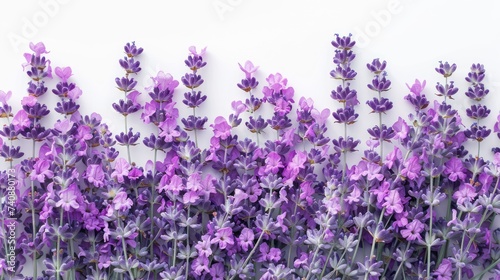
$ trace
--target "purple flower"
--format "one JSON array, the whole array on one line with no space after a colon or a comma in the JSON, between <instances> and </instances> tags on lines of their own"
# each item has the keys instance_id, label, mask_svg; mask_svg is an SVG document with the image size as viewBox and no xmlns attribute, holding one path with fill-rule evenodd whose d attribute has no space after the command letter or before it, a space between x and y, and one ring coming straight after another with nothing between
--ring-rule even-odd
<instances>
[{"instance_id":1,"label":"purple flower","mask_svg":"<svg viewBox=\"0 0 500 280\"><path fill-rule=\"evenodd\" d=\"M121 211L124 212L131 208L133 205L133 201L129 198L128 197L126 192L122 191L121 191L117 193L113 199L113 209L117 211Z\"/></svg>"},{"instance_id":2,"label":"purple flower","mask_svg":"<svg viewBox=\"0 0 500 280\"><path fill-rule=\"evenodd\" d=\"M426 81L421 82L417 79L415 79L415 81L413 85L411 87L407 84L406 84L411 93L417 96L420 96L421 92L424 90L426 83Z\"/></svg>"},{"instance_id":3,"label":"purple flower","mask_svg":"<svg viewBox=\"0 0 500 280\"><path fill-rule=\"evenodd\" d=\"M104 185L104 180L105 176L102 168L101 165L95 164L89 164L87 168L85 173L84 176L89 182L90 183L97 187L103 187Z\"/></svg>"},{"instance_id":4,"label":"purple flower","mask_svg":"<svg viewBox=\"0 0 500 280\"><path fill-rule=\"evenodd\" d=\"M124 176L125 178L128 174L130 167L131 167L129 163L123 158L118 158L115 163L115 167L113 173L112 171L111 177L116 179L119 183L123 183L124 181Z\"/></svg>"},{"instance_id":5,"label":"purple flower","mask_svg":"<svg viewBox=\"0 0 500 280\"><path fill-rule=\"evenodd\" d=\"M214 136L223 140L227 139L231 134L231 127L227 122L224 117L220 116L219 116L214 120L214 124L210 126L212 127L214 132Z\"/></svg>"},{"instance_id":6,"label":"purple flower","mask_svg":"<svg viewBox=\"0 0 500 280\"><path fill-rule=\"evenodd\" d=\"M169 118L168 118L159 125L159 127L161 130L159 136L164 137L164 138L166 142L170 142L174 141L175 138L180 136L181 134L177 129L177 124L175 119Z\"/></svg>"},{"instance_id":7,"label":"purple flower","mask_svg":"<svg viewBox=\"0 0 500 280\"><path fill-rule=\"evenodd\" d=\"M403 211L403 206L401 198L399 192L396 190L390 190L388 194L384 199L386 201L381 205L386 208L386 215L390 215L394 213L402 213Z\"/></svg>"},{"instance_id":8,"label":"purple flower","mask_svg":"<svg viewBox=\"0 0 500 280\"><path fill-rule=\"evenodd\" d=\"M12 126L13 124L16 129L17 130L21 130L26 127L29 127L31 123L31 121L28 116L28 115L24 110L20 110L14 117L12 121Z\"/></svg>"},{"instance_id":9,"label":"purple flower","mask_svg":"<svg viewBox=\"0 0 500 280\"><path fill-rule=\"evenodd\" d=\"M196 57L203 57L201 56L205 55L207 47L201 49L199 53L197 51L195 46L190 46L189 48L189 52Z\"/></svg>"},{"instance_id":10,"label":"purple flower","mask_svg":"<svg viewBox=\"0 0 500 280\"><path fill-rule=\"evenodd\" d=\"M154 87L158 87L160 91L164 91L168 89L171 92L173 92L175 88L179 85L179 82L173 79L173 78L170 74L166 74L162 71L159 71L156 77L151 77L154 83Z\"/></svg>"},{"instance_id":11,"label":"purple flower","mask_svg":"<svg viewBox=\"0 0 500 280\"><path fill-rule=\"evenodd\" d=\"M212 244L218 243L220 249L225 249L229 246L234 245L233 235L232 228L230 227L226 227L219 229L215 234L215 236L211 241Z\"/></svg>"},{"instance_id":12,"label":"purple flower","mask_svg":"<svg viewBox=\"0 0 500 280\"><path fill-rule=\"evenodd\" d=\"M80 207L78 203L77 202L77 197L78 199L76 185L73 185L59 192L59 194L60 200L56 202L56 207L61 207L66 211L70 211L71 208L76 209Z\"/></svg>"},{"instance_id":13,"label":"purple flower","mask_svg":"<svg viewBox=\"0 0 500 280\"><path fill-rule=\"evenodd\" d=\"M265 161L266 164L264 172L267 174L270 173L276 174L277 173L279 169L284 167L281 161L281 156L277 153L273 151L269 153Z\"/></svg>"},{"instance_id":14,"label":"purple flower","mask_svg":"<svg viewBox=\"0 0 500 280\"><path fill-rule=\"evenodd\" d=\"M36 56L40 56L40 55L48 53L46 50L45 45L41 42L39 42L35 44L31 42L29 45L30 49L34 52Z\"/></svg>"},{"instance_id":15,"label":"purple flower","mask_svg":"<svg viewBox=\"0 0 500 280\"><path fill-rule=\"evenodd\" d=\"M445 167L444 174L448 175L449 180L454 182L458 180L456 179L464 180L466 176L462 161L456 157L452 157L445 165Z\"/></svg>"},{"instance_id":16,"label":"purple flower","mask_svg":"<svg viewBox=\"0 0 500 280\"><path fill-rule=\"evenodd\" d=\"M412 180L416 179L419 175L420 174L421 166L419 163L419 157L415 156L413 156L404 163L404 167L401 171L401 175Z\"/></svg>"},{"instance_id":17,"label":"purple flower","mask_svg":"<svg viewBox=\"0 0 500 280\"><path fill-rule=\"evenodd\" d=\"M207 257L203 256L198 256L193 262L191 266L191 267L194 271L194 274L200 276L205 272L207 273L211 272L209 270L208 264L209 266L209 260Z\"/></svg>"},{"instance_id":18,"label":"purple flower","mask_svg":"<svg viewBox=\"0 0 500 280\"><path fill-rule=\"evenodd\" d=\"M459 190L458 190L453 194L453 198L457 200L457 204L461 204L462 206L467 200L467 202L471 202L477 195L474 188L471 184L467 183L464 183L460 185Z\"/></svg>"},{"instance_id":19,"label":"purple flower","mask_svg":"<svg viewBox=\"0 0 500 280\"><path fill-rule=\"evenodd\" d=\"M240 68L245 74L247 79L248 79L252 78L253 74L254 73L258 70L259 66L254 66L252 62L250 61L246 61L243 67L239 62L238 64Z\"/></svg>"},{"instance_id":20,"label":"purple flower","mask_svg":"<svg viewBox=\"0 0 500 280\"><path fill-rule=\"evenodd\" d=\"M12 92L10 91L5 92L1 90L0 91L0 103L4 104L2 105L7 105L8 101L11 97L12 96Z\"/></svg>"},{"instance_id":21,"label":"purple flower","mask_svg":"<svg viewBox=\"0 0 500 280\"><path fill-rule=\"evenodd\" d=\"M72 75L72 71L71 67L67 67L59 68L61 67L56 67L55 70L55 74L65 83Z\"/></svg>"},{"instance_id":22,"label":"purple flower","mask_svg":"<svg viewBox=\"0 0 500 280\"><path fill-rule=\"evenodd\" d=\"M243 250L245 252L246 252L254 246L254 240L255 236L252 230L248 228L244 228L241 232L239 238L237 238L237 241L240 246Z\"/></svg>"},{"instance_id":23,"label":"purple flower","mask_svg":"<svg viewBox=\"0 0 500 280\"><path fill-rule=\"evenodd\" d=\"M418 240L422 240L422 238L420 235L421 231L422 233L424 229L424 224L417 219L416 219L406 225L406 229L404 229L400 231L401 235L409 241Z\"/></svg>"},{"instance_id":24,"label":"purple flower","mask_svg":"<svg viewBox=\"0 0 500 280\"><path fill-rule=\"evenodd\" d=\"M34 164L34 169L31 173L30 176L31 180L37 180L41 183L43 183L44 182L46 177L50 179L54 177L54 173L50 169L50 165L51 167L50 161L41 159Z\"/></svg>"},{"instance_id":25,"label":"purple flower","mask_svg":"<svg viewBox=\"0 0 500 280\"><path fill-rule=\"evenodd\" d=\"M436 277L436 280L451 280L453 275L453 269L452 262L448 259L443 259L442 263L439 266L432 275Z\"/></svg>"},{"instance_id":26,"label":"purple flower","mask_svg":"<svg viewBox=\"0 0 500 280\"><path fill-rule=\"evenodd\" d=\"M212 265L210 269L210 276L211 276L213 280L223 280L224 278L224 270L225 272L224 265L221 263L216 263Z\"/></svg>"},{"instance_id":27,"label":"purple flower","mask_svg":"<svg viewBox=\"0 0 500 280\"><path fill-rule=\"evenodd\" d=\"M272 262L276 262L280 260L281 258L281 252L279 249L275 248L269 248L268 244L264 242L259 247L259 249L260 253L258 258L257 261L262 262L268 262L266 261Z\"/></svg>"},{"instance_id":28,"label":"purple flower","mask_svg":"<svg viewBox=\"0 0 500 280\"><path fill-rule=\"evenodd\" d=\"M398 139L405 140L409 132L409 127L404 120L400 117L398 117L398 121L394 123L392 127L395 133L394 138L394 139Z\"/></svg>"},{"instance_id":29,"label":"purple flower","mask_svg":"<svg viewBox=\"0 0 500 280\"><path fill-rule=\"evenodd\" d=\"M209 236L205 234L201 236L201 240L195 245L196 250L197 249L199 257L200 256L209 257L212 255L211 244L212 244L211 241L210 236Z\"/></svg>"}]
</instances>

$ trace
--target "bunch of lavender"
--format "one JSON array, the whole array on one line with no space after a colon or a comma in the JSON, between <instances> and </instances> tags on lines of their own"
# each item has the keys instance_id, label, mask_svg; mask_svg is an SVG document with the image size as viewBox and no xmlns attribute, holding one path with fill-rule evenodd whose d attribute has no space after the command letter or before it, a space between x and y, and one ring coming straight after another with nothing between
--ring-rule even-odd
<instances>
[{"instance_id":1,"label":"bunch of lavender","mask_svg":"<svg viewBox=\"0 0 500 280\"><path fill-rule=\"evenodd\" d=\"M252 75L258 70L259 66L254 66L251 61L247 61L243 67L240 63L239 65L240 69L245 73L245 78L241 80L242 81L236 85L245 92L249 93L250 97L246 99L244 103L248 112L253 115L249 117L249 120L245 124L251 133L255 133L257 146L260 146L259 136L267 126L268 124L261 116L257 116L256 112L261 106L264 100L254 96L253 91L259 84L255 77Z\"/></svg>"},{"instance_id":2,"label":"bunch of lavender","mask_svg":"<svg viewBox=\"0 0 500 280\"><path fill-rule=\"evenodd\" d=\"M376 97L371 100L367 101L367 103L372 110L372 113L378 113L379 125L367 130L372 138L379 143L380 151L379 156L383 159L383 152L384 142L393 138L393 132L392 127L388 127L382 123L382 115L393 108L393 103L388 98L382 97L382 92L386 92L390 89L391 81L386 78L387 74L385 70L387 64L386 61L381 62L378 58L367 64L367 69L375 75L371 83L367 85L369 89L378 93L378 97Z\"/></svg>"},{"instance_id":3,"label":"bunch of lavender","mask_svg":"<svg viewBox=\"0 0 500 280\"><path fill-rule=\"evenodd\" d=\"M187 131L194 131L194 137L196 146L198 146L198 131L205 129L205 124L209 118L203 117L203 118L196 115L196 108L198 107L206 100L207 96L203 95L201 91L194 90L199 87L204 81L198 73L199 69L203 68L207 64L203 60L203 56L206 52L206 48L204 48L198 53L196 52L196 48L193 46L189 48L190 54L185 62L186 66L193 72L187 73L181 78L181 82L191 91L184 93L183 103L193 109L193 114L181 120L184 125L184 129Z\"/></svg>"},{"instance_id":4,"label":"bunch of lavender","mask_svg":"<svg viewBox=\"0 0 500 280\"><path fill-rule=\"evenodd\" d=\"M355 151L355 150L360 141L347 136L347 126L355 123L358 116L353 107L359 103L356 90L350 88L350 81L356 77L357 73L351 68L351 64L355 57L355 55L351 49L355 46L355 41L351 40L351 35L341 37L336 33L336 37L332 44L336 49L333 61L336 66L330 73L333 78L342 81L342 84L331 92L331 98L342 104L342 108L340 108L332 114L335 120L335 122L344 124L344 135L332 141L336 152L343 155L343 164L342 180L346 180L347 162L347 153Z\"/></svg>"},{"instance_id":5,"label":"bunch of lavender","mask_svg":"<svg viewBox=\"0 0 500 280\"><path fill-rule=\"evenodd\" d=\"M131 159L130 146L136 145L141 133L134 133L132 128L129 128L127 119L128 115L132 114L140 110L141 106L138 102L138 97L141 93L134 89L138 82L132 77L130 77L131 73L136 75L141 71L140 62L136 58L143 52L143 48L137 48L134 41L133 43L128 43L123 47L126 55L124 58L119 60L119 63L125 72L125 76L120 78L116 77L115 82L117 87L124 95L124 99L120 99L117 103L113 103L113 108L124 117L124 131L117 135L116 134L116 139L120 145L126 146L127 152L127 157L129 162L132 163Z\"/></svg>"}]
</instances>

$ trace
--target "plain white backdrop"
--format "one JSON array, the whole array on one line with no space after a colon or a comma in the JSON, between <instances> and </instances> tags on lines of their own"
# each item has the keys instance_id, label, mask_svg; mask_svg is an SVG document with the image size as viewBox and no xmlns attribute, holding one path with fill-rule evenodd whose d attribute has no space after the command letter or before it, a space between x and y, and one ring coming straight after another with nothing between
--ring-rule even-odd
<instances>
[{"instance_id":1,"label":"plain white backdrop","mask_svg":"<svg viewBox=\"0 0 500 280\"><path fill-rule=\"evenodd\" d=\"M455 100L450 101L464 116L464 123L469 126L470 122L465 116L465 109L472 103L463 95L468 86L464 79L472 63L483 63L487 71L485 83L491 92L485 101L493 111L485 124L493 125L499 112L500 64L498 50L500 19L497 15L500 5L499 1L443 1L421 0L334 1L248 0L113 1L31 0L27 1L3 1L0 5L0 89L14 92L12 104L15 110L20 109L20 99L25 96L28 79L21 67L24 52L29 52L28 43L43 41L50 52L47 56L52 62L52 66L72 66L74 76L70 79L84 91L80 101L82 115L99 112L115 134L123 130L123 120L110 106L122 96L115 87L114 78L123 75L117 60L123 56L123 44L132 41L146 50L140 58L143 70L138 77L140 89L150 85L150 77L162 70L172 74L178 81L187 69L183 62L187 55L189 46L208 47L205 59L209 64L199 72L205 80L201 89L209 97L198 112L209 117L209 124L219 115L228 116L231 112L230 101L246 99L245 94L235 86L243 76L237 65L249 60L260 66L257 76L260 82L258 96L268 74L281 72L296 90L296 101L301 96L314 98L317 108L335 110L338 106L330 97L330 91L339 83L329 77L329 73L333 67L332 58L334 50L330 43L336 33L343 35L352 34L359 44L354 50L357 55L353 68L359 73L352 85L358 92L360 117L349 133L358 138L367 139L368 135L365 129L377 124L365 102L374 96L365 86L372 79L365 65L376 57L388 62L387 72L393 88L385 95L394 102L395 108L384 117L384 122L391 124L400 116L406 117L411 107L402 99L409 91L404 83L412 83L415 78L428 81L424 93L430 98L435 98L435 84L444 80L434 70L440 60L458 64L458 69L452 78L460 89ZM330 116L330 137L338 137L341 129ZM181 103L184 88L180 85L176 98L182 113L186 117L188 112ZM42 100L52 109L57 98L49 92ZM211 131L201 132L202 146L207 147ZM492 134L484 145L490 147L497 144L498 139ZM143 130L137 115L132 116L132 124L136 129ZM142 94L141 101L148 101L147 94ZM142 155L136 150L138 161ZM49 89L55 82L48 82Z\"/></svg>"}]
</instances>

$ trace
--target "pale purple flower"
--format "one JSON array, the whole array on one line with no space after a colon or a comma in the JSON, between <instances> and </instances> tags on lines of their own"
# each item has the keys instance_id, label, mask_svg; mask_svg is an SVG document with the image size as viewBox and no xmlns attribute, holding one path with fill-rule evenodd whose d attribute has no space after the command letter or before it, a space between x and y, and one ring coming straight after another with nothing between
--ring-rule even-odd
<instances>
[{"instance_id":1,"label":"pale purple flower","mask_svg":"<svg viewBox=\"0 0 500 280\"><path fill-rule=\"evenodd\" d=\"M209 273L209 269L208 264L209 266L209 261L207 257L203 256L198 256L193 262L191 266L191 267L194 271L194 274L201 276L203 272Z\"/></svg>"},{"instance_id":2,"label":"pale purple flower","mask_svg":"<svg viewBox=\"0 0 500 280\"><path fill-rule=\"evenodd\" d=\"M401 171L401 175L412 180L416 179L419 175L420 174L421 166L418 161L420 160L417 156L413 156L404 163L404 167Z\"/></svg>"},{"instance_id":3,"label":"pale purple flower","mask_svg":"<svg viewBox=\"0 0 500 280\"><path fill-rule=\"evenodd\" d=\"M76 209L80 207L78 203L77 202L77 197L78 199L76 188L72 187L69 187L65 189L60 191L59 194L60 200L56 202L56 207L61 207L66 211L70 211L71 208Z\"/></svg>"},{"instance_id":4,"label":"pale purple flower","mask_svg":"<svg viewBox=\"0 0 500 280\"><path fill-rule=\"evenodd\" d=\"M0 91L0 103L1 103L5 105L6 105L8 101L11 97L12 96L12 92L10 91L5 92L1 90Z\"/></svg>"},{"instance_id":5,"label":"pale purple flower","mask_svg":"<svg viewBox=\"0 0 500 280\"><path fill-rule=\"evenodd\" d=\"M465 179L466 175L464 172L466 170L463 168L463 164L461 160L456 157L454 157L449 160L446 163L445 167L444 174L448 175L449 180L454 182L458 180L458 179L463 180Z\"/></svg>"},{"instance_id":6,"label":"pale purple flower","mask_svg":"<svg viewBox=\"0 0 500 280\"><path fill-rule=\"evenodd\" d=\"M132 101L133 104L137 104L139 103L138 101L138 97L139 97L141 93L139 91L135 90L133 91L132 91L126 95L126 98L131 101Z\"/></svg>"},{"instance_id":7,"label":"pale purple flower","mask_svg":"<svg viewBox=\"0 0 500 280\"><path fill-rule=\"evenodd\" d=\"M88 165L84 176L89 182L90 183L97 187L103 187L104 185L104 181L105 175L101 165L95 164L92 164Z\"/></svg>"},{"instance_id":8,"label":"pale purple flower","mask_svg":"<svg viewBox=\"0 0 500 280\"><path fill-rule=\"evenodd\" d=\"M72 75L72 71L71 67L56 67L55 69L55 73L62 81L63 82L67 82L67 81Z\"/></svg>"},{"instance_id":9,"label":"pale purple flower","mask_svg":"<svg viewBox=\"0 0 500 280\"><path fill-rule=\"evenodd\" d=\"M426 84L426 81L420 82L417 78L414 83L411 87L407 84L406 84L411 93L412 93L415 95L419 96L424 89Z\"/></svg>"},{"instance_id":10,"label":"pale purple flower","mask_svg":"<svg viewBox=\"0 0 500 280\"><path fill-rule=\"evenodd\" d=\"M12 125L18 130L24 129L25 127L29 127L31 123L31 121L28 116L28 114L23 110L19 110L14 117L12 121Z\"/></svg>"},{"instance_id":11,"label":"pale purple flower","mask_svg":"<svg viewBox=\"0 0 500 280\"><path fill-rule=\"evenodd\" d=\"M170 142L174 141L174 139L180 136L180 132L177 129L177 123L175 119L174 119L169 118L164 121L159 126L162 131L160 132L159 136L164 137L166 142Z\"/></svg>"},{"instance_id":12,"label":"pale purple flower","mask_svg":"<svg viewBox=\"0 0 500 280\"><path fill-rule=\"evenodd\" d=\"M307 112L312 110L314 105L314 102L312 98L308 98L306 99L305 97L301 97L299 101L299 105L300 109Z\"/></svg>"},{"instance_id":13,"label":"pale purple flower","mask_svg":"<svg viewBox=\"0 0 500 280\"><path fill-rule=\"evenodd\" d=\"M212 254L211 245L211 241L210 236L205 234L201 236L201 240L195 245L195 247L197 250L199 256L210 257Z\"/></svg>"},{"instance_id":14,"label":"pale purple flower","mask_svg":"<svg viewBox=\"0 0 500 280\"><path fill-rule=\"evenodd\" d=\"M218 243L220 249L225 249L229 246L234 245L233 235L232 228L230 227L226 227L219 229L215 234L215 236L211 241L212 244Z\"/></svg>"},{"instance_id":15,"label":"pale purple flower","mask_svg":"<svg viewBox=\"0 0 500 280\"><path fill-rule=\"evenodd\" d=\"M164 91L168 89L169 91L173 92L175 88L179 85L178 81L173 79L172 75L168 74L169 73L165 74L163 71L159 71L156 77L151 77L153 81L154 85L154 87L159 87L160 91Z\"/></svg>"},{"instance_id":16,"label":"pale purple flower","mask_svg":"<svg viewBox=\"0 0 500 280\"><path fill-rule=\"evenodd\" d=\"M325 109L320 112L316 109L312 109L311 111L311 115L314 119L320 126L325 124L327 120L330 115L330 111L329 109Z\"/></svg>"},{"instance_id":17,"label":"pale purple flower","mask_svg":"<svg viewBox=\"0 0 500 280\"><path fill-rule=\"evenodd\" d=\"M399 213L403 212L403 206L401 198L399 192L396 190L390 190L388 194L384 199L386 201L381 205L386 208L386 215L390 215L394 213Z\"/></svg>"},{"instance_id":18,"label":"pale purple flower","mask_svg":"<svg viewBox=\"0 0 500 280\"><path fill-rule=\"evenodd\" d=\"M33 106L37 103L37 98L35 96L29 95L30 96L26 96L21 100L21 104L24 106L32 107Z\"/></svg>"},{"instance_id":19,"label":"pale purple flower","mask_svg":"<svg viewBox=\"0 0 500 280\"><path fill-rule=\"evenodd\" d=\"M187 191L183 196L183 203L186 204L194 204L200 197L198 193L199 192L193 191Z\"/></svg>"},{"instance_id":20,"label":"pale purple flower","mask_svg":"<svg viewBox=\"0 0 500 280\"><path fill-rule=\"evenodd\" d=\"M394 139L398 139L405 140L409 132L409 127L405 121L400 117L399 117L397 122L393 124L393 126L392 127L395 133L394 135Z\"/></svg>"},{"instance_id":21,"label":"pale purple flower","mask_svg":"<svg viewBox=\"0 0 500 280\"><path fill-rule=\"evenodd\" d=\"M403 229L400 231L401 235L409 241L418 240L422 240L420 233L423 232L424 228L424 224L420 221L417 218L410 223L406 225L406 229Z\"/></svg>"},{"instance_id":22,"label":"pale purple flower","mask_svg":"<svg viewBox=\"0 0 500 280\"><path fill-rule=\"evenodd\" d=\"M283 77L280 73L275 73L277 74L270 74L266 80L268 83L270 88L276 92L278 92L283 89L286 88L287 83L287 79Z\"/></svg>"},{"instance_id":23,"label":"pale purple flower","mask_svg":"<svg viewBox=\"0 0 500 280\"><path fill-rule=\"evenodd\" d=\"M36 53L34 54L37 56L41 56L39 55L44 54L49 53L46 50L45 45L41 42L39 42L35 44L31 42L30 42L29 46L32 51Z\"/></svg>"},{"instance_id":24,"label":"pale purple flower","mask_svg":"<svg viewBox=\"0 0 500 280\"><path fill-rule=\"evenodd\" d=\"M301 256L295 260L294 263L294 267L297 268L302 267L300 266L306 265L309 258L309 255L307 253L303 252L299 255Z\"/></svg>"},{"instance_id":25,"label":"pale purple flower","mask_svg":"<svg viewBox=\"0 0 500 280\"><path fill-rule=\"evenodd\" d=\"M170 191L174 194L177 195L182 191L186 189L186 187L183 182L181 177L177 176L179 175L173 175L170 179L168 175L164 175L161 179L158 188L159 191Z\"/></svg>"},{"instance_id":26,"label":"pale purple flower","mask_svg":"<svg viewBox=\"0 0 500 280\"><path fill-rule=\"evenodd\" d=\"M124 176L125 178L128 174L130 167L131 167L127 160L126 160L123 158L118 158L115 162L115 166L114 170L111 175L111 177L116 179L119 183L123 183L124 181Z\"/></svg>"},{"instance_id":27,"label":"pale purple flower","mask_svg":"<svg viewBox=\"0 0 500 280\"><path fill-rule=\"evenodd\" d=\"M270 173L276 174L279 170L279 169L284 167L281 161L281 156L277 153L273 151L274 152L270 152L266 158L265 162L266 164L264 172L267 174Z\"/></svg>"},{"instance_id":28,"label":"pale purple flower","mask_svg":"<svg viewBox=\"0 0 500 280\"><path fill-rule=\"evenodd\" d=\"M147 124L150 123L150 116L152 116L157 110L157 102L153 100L154 101L149 102L146 102L144 106L143 111L141 115L141 120L142 118L143 122Z\"/></svg>"},{"instance_id":29,"label":"pale purple flower","mask_svg":"<svg viewBox=\"0 0 500 280\"><path fill-rule=\"evenodd\" d=\"M276 219L276 225L281 228L282 232L285 233L287 231L288 227L285 223L285 218L287 214L287 212L283 212L283 213L277 216ZM281 190L284 191L284 189Z\"/></svg>"},{"instance_id":30,"label":"pale purple flower","mask_svg":"<svg viewBox=\"0 0 500 280\"><path fill-rule=\"evenodd\" d=\"M453 198L456 199L458 204L462 204L462 206L465 201L471 202L477 195L476 191L475 193L475 188L470 184L468 183L464 183L460 185L459 190L458 190L453 194Z\"/></svg>"},{"instance_id":31,"label":"pale purple flower","mask_svg":"<svg viewBox=\"0 0 500 280\"><path fill-rule=\"evenodd\" d=\"M54 177L54 173L50 169L50 165L51 167L50 161L41 159L34 164L34 170L31 172L30 176L31 180L36 180L42 183L45 181L45 177L49 179Z\"/></svg>"},{"instance_id":32,"label":"pale purple flower","mask_svg":"<svg viewBox=\"0 0 500 280\"><path fill-rule=\"evenodd\" d=\"M113 209L117 211L122 211L122 212L126 211L132 207L133 205L133 201L129 198L128 197L126 192L122 191L121 191L117 193L113 199Z\"/></svg>"},{"instance_id":33,"label":"pale purple flower","mask_svg":"<svg viewBox=\"0 0 500 280\"><path fill-rule=\"evenodd\" d=\"M241 101L233 101L231 104L232 108L234 111L236 116L239 116L241 113L246 111L247 110L247 106Z\"/></svg>"},{"instance_id":34,"label":"pale purple flower","mask_svg":"<svg viewBox=\"0 0 500 280\"><path fill-rule=\"evenodd\" d=\"M255 236L252 230L248 228L244 228L241 232L239 238L237 238L237 241L240 246L243 250L245 252L253 248L254 244L254 240Z\"/></svg>"},{"instance_id":35,"label":"pale purple flower","mask_svg":"<svg viewBox=\"0 0 500 280\"><path fill-rule=\"evenodd\" d=\"M65 119L61 121L58 121L54 124L54 128L63 134L67 134L68 131L72 128L74 124L72 121Z\"/></svg>"},{"instance_id":36,"label":"pale purple flower","mask_svg":"<svg viewBox=\"0 0 500 280\"><path fill-rule=\"evenodd\" d=\"M214 124L211 125L212 129L213 127L214 136L223 140L224 140L231 135L231 127L227 122L224 117L220 116L218 116L214 121Z\"/></svg>"},{"instance_id":37,"label":"pale purple flower","mask_svg":"<svg viewBox=\"0 0 500 280\"><path fill-rule=\"evenodd\" d=\"M299 151L298 150L287 166L283 173L283 177L287 178L286 183L291 186L292 181L295 180L295 179L299 172L301 168L303 168L305 163L307 159L307 155L303 152Z\"/></svg>"},{"instance_id":38,"label":"pale purple flower","mask_svg":"<svg viewBox=\"0 0 500 280\"><path fill-rule=\"evenodd\" d=\"M68 92L68 98L70 98L72 100L76 100L82 95L82 91L79 87L75 87L75 88Z\"/></svg>"},{"instance_id":39,"label":"pale purple flower","mask_svg":"<svg viewBox=\"0 0 500 280\"><path fill-rule=\"evenodd\" d=\"M247 79L251 78L256 71L258 70L259 66L254 66L252 62L250 61L246 61L243 67L239 62L238 64L240 68L245 74Z\"/></svg>"},{"instance_id":40,"label":"pale purple flower","mask_svg":"<svg viewBox=\"0 0 500 280\"><path fill-rule=\"evenodd\" d=\"M349 204L351 204L351 205L360 201L361 195L362 193L360 188L356 186L354 186L352 190L347 197L347 198L343 199Z\"/></svg>"},{"instance_id":41,"label":"pale purple flower","mask_svg":"<svg viewBox=\"0 0 500 280\"><path fill-rule=\"evenodd\" d=\"M201 58L204 54L205 55L207 47L201 49L199 53L197 51L195 46L190 46L188 50L189 50L190 53L196 57L200 56Z\"/></svg>"}]
</instances>

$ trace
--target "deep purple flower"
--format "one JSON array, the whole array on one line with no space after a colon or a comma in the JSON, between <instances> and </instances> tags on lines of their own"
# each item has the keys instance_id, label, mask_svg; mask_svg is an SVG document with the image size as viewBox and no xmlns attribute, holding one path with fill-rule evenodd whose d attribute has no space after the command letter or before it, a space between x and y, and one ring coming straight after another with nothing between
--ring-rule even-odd
<instances>
[{"instance_id":1,"label":"deep purple flower","mask_svg":"<svg viewBox=\"0 0 500 280\"><path fill-rule=\"evenodd\" d=\"M433 276L435 276L437 280L451 280L453 275L453 267L451 261L448 259L443 259L442 263L439 266L433 273Z\"/></svg>"},{"instance_id":2,"label":"deep purple flower","mask_svg":"<svg viewBox=\"0 0 500 280\"><path fill-rule=\"evenodd\" d=\"M352 35L350 33L349 36L344 36L340 37L339 34L335 34L335 40L330 43L335 47L335 48L340 49L348 50L355 46L356 41L351 40Z\"/></svg>"},{"instance_id":3,"label":"deep purple flower","mask_svg":"<svg viewBox=\"0 0 500 280\"><path fill-rule=\"evenodd\" d=\"M134 41L132 44L128 43L124 46L124 50L127 57L134 57L139 55L143 52L143 48L137 48Z\"/></svg>"},{"instance_id":4,"label":"deep purple flower","mask_svg":"<svg viewBox=\"0 0 500 280\"><path fill-rule=\"evenodd\" d=\"M455 64L450 65L448 62L442 63L440 60L439 65L439 67L435 68L436 71L445 77L450 77L454 72L457 68L457 65Z\"/></svg>"},{"instance_id":5,"label":"deep purple flower","mask_svg":"<svg viewBox=\"0 0 500 280\"><path fill-rule=\"evenodd\" d=\"M382 62L377 58L373 60L372 63L369 63L366 65L368 69L369 70L374 74L378 75L384 71L386 67L387 63L385 60Z\"/></svg>"}]
</instances>

